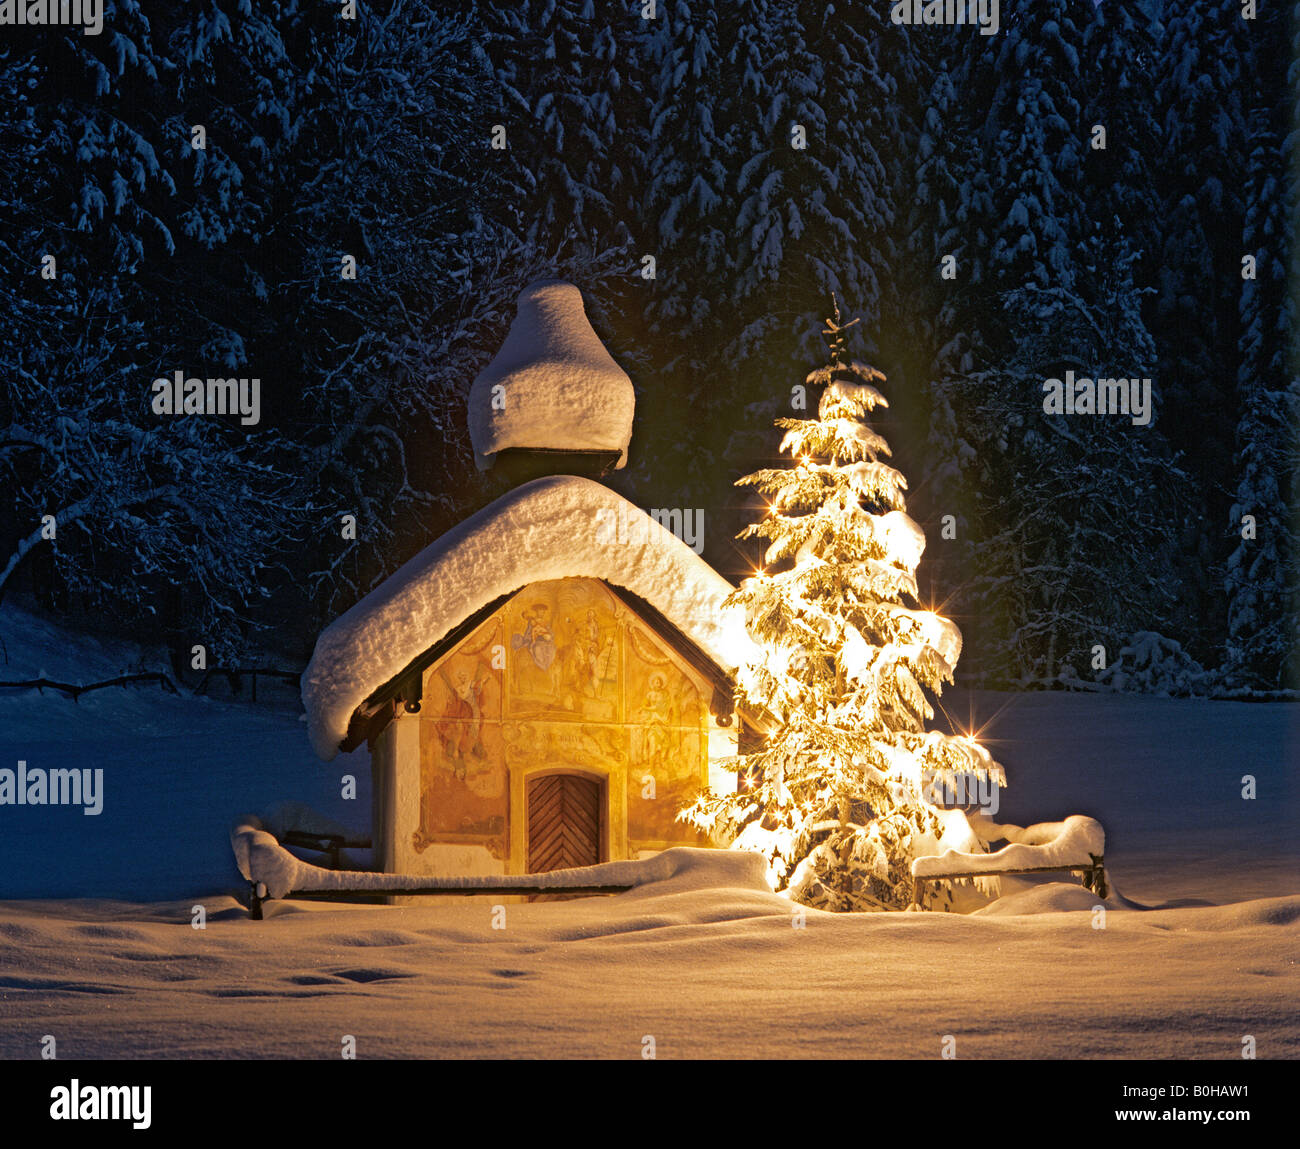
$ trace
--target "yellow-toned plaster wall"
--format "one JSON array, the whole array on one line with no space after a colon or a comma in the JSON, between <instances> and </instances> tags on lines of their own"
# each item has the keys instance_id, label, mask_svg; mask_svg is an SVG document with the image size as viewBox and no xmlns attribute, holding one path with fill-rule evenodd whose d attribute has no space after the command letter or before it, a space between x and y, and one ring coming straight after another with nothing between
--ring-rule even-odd
<instances>
[{"instance_id":1,"label":"yellow-toned plaster wall","mask_svg":"<svg viewBox=\"0 0 1300 1149\"><path fill-rule=\"evenodd\" d=\"M601 861L641 856L675 845L704 845L704 839L674 819L679 808L710 779L710 760L735 752L734 727L720 727L708 712L712 686L631 609L598 580L573 578L534 583L518 592L451 651L424 672L421 712L397 718L375 743L376 791L384 795L381 857L385 869L428 874L528 873L526 800L530 778L556 771L580 773L603 783ZM727 779L714 767L714 786Z\"/></svg>"}]
</instances>

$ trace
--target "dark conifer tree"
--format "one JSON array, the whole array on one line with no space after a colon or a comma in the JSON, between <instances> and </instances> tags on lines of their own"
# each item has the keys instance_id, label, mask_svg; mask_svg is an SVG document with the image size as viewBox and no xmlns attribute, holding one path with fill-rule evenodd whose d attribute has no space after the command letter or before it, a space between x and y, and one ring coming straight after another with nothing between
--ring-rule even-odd
<instances>
[{"instance_id":1,"label":"dark conifer tree","mask_svg":"<svg viewBox=\"0 0 1300 1149\"><path fill-rule=\"evenodd\" d=\"M1300 640L1296 506L1300 465L1300 355L1296 305L1292 290L1300 260L1296 236L1300 223L1297 204L1298 131L1294 95L1300 65L1288 50L1288 8L1272 4L1263 8L1251 36L1249 139L1240 289L1241 348L1237 378L1236 483L1227 527L1234 544L1226 565L1228 625L1224 671L1233 689L1274 690L1293 683ZM1299 20L1293 32L1300 44Z\"/></svg>"}]
</instances>

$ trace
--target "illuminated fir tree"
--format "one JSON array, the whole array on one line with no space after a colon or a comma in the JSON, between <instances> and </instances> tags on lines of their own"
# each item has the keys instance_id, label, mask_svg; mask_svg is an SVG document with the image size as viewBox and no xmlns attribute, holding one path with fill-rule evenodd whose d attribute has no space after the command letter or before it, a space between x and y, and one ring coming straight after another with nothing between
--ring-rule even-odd
<instances>
[{"instance_id":1,"label":"illuminated fir tree","mask_svg":"<svg viewBox=\"0 0 1300 1149\"><path fill-rule=\"evenodd\" d=\"M925 545L922 529L904 513L905 477L882 460L890 448L865 419L875 407L888 405L877 387L884 375L849 356L846 325L837 304L827 326L831 362L808 376L807 387L820 395L815 419L777 419L793 467L757 471L737 483L755 488L768 502L765 517L738 536L766 540L765 562L727 601L744 605L749 632L763 654L738 675L738 701L770 725L763 748L734 760L743 782L735 794L704 793L678 817L740 848L761 852L769 861L769 881L802 903L837 910L902 909L911 902L910 859L947 850L984 851L963 812L931 803L943 786L955 794L973 778L1004 784L1003 770L974 738L925 731L934 713L925 693L951 683L962 640L954 623L918 605L915 571Z\"/></svg>"}]
</instances>

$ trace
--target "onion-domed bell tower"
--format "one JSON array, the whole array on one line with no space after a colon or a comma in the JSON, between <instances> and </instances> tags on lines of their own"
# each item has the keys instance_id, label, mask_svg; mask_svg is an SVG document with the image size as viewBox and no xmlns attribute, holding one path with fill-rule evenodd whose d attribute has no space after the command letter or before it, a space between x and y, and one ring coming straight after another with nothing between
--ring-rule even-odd
<instances>
[{"instance_id":1,"label":"onion-domed bell tower","mask_svg":"<svg viewBox=\"0 0 1300 1149\"><path fill-rule=\"evenodd\" d=\"M556 279L533 282L519 295L517 314L498 353L471 384L468 406L468 426L478 469L496 469L512 486L546 475L563 474L598 477L625 466L635 407L634 388L628 376L614 361L587 320L580 291L573 285Z\"/></svg>"}]
</instances>

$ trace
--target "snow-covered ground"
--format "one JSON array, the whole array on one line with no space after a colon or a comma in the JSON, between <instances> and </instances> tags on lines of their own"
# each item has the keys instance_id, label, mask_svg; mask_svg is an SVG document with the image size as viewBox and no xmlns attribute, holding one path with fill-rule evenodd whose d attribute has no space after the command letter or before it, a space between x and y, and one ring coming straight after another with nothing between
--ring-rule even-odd
<instances>
[{"instance_id":1,"label":"snow-covered ground","mask_svg":"<svg viewBox=\"0 0 1300 1149\"><path fill-rule=\"evenodd\" d=\"M706 851L678 873L615 897L506 906L504 928L494 928L493 899L428 900L410 908L272 901L265 922L251 922L232 895L240 886L227 836L234 818L298 800L361 832L368 826L368 768L363 751L323 765L313 756L293 698L259 704L178 698L144 687L69 698L0 691L0 766L103 768L104 812L90 817L76 808L0 806L0 1057L37 1057L42 1036L56 1035L60 1057L338 1057L342 1036L356 1036L359 1057L641 1057L648 1036L658 1057L937 1057L948 1034L961 1058L1240 1057L1242 1037L1254 1036L1260 1058L1300 1057L1299 707L1079 694L945 694L947 713L974 722L1008 772L997 820L1025 825L1085 813L1106 827L1108 873L1116 889L1100 930L1093 896L1072 883L1020 884L978 914L829 915L808 909L801 929L789 902L763 889L742 857ZM81 683L139 668L140 652L73 638L6 606L0 624L8 659L0 680L36 674ZM357 776L357 799L341 798L342 775ZM207 929L191 928L194 905L206 907ZM1257 798L1242 799L1243 775L1256 778Z\"/></svg>"},{"instance_id":2,"label":"snow-covered ground","mask_svg":"<svg viewBox=\"0 0 1300 1149\"><path fill-rule=\"evenodd\" d=\"M1260 1058L1300 1057L1296 960L1300 939L1300 896L1216 908L1110 912L1105 930L1092 929L1091 900L1060 884L997 916L823 914L809 910L805 929L795 929L789 903L760 889L662 884L615 897L506 907L505 929L493 929L490 906L452 901L416 907L335 908L316 903L285 903L254 923L230 899L210 899L207 930L190 928L191 900L148 905L75 902L11 902L0 916L0 1055L33 1058L43 1034L55 1034L61 1057L339 1057L342 1036L354 1035L359 1057L641 1057L644 1037L653 1036L658 1057L938 1057L943 1036L953 1035L960 1058L1240 1058L1242 1036L1254 1035ZM1011 913L1044 909L1043 896L1086 912Z\"/></svg>"}]
</instances>

